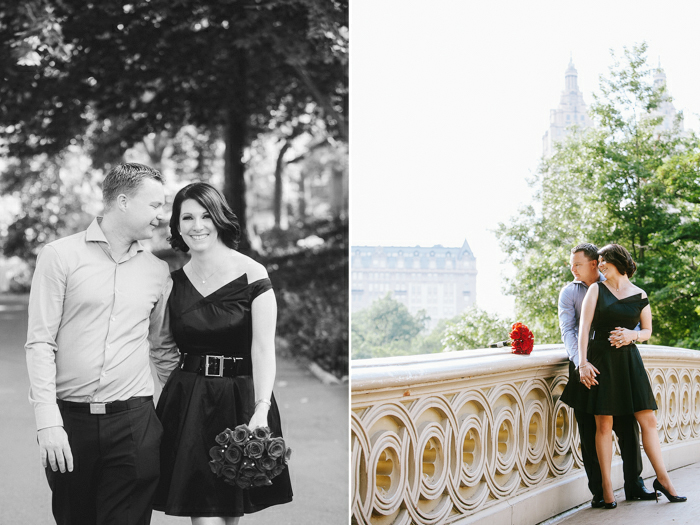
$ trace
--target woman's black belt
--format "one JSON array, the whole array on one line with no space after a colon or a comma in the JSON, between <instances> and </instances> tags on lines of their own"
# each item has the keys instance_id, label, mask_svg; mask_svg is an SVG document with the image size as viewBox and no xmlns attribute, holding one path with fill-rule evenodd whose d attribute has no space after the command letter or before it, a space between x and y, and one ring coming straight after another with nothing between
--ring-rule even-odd
<instances>
[{"instance_id":1,"label":"woman's black belt","mask_svg":"<svg viewBox=\"0 0 700 525\"><path fill-rule=\"evenodd\" d=\"M243 375L244 369L245 357L230 357L219 355L203 355L197 354L185 353L181 355L179 366L182 370L188 372L194 372L207 377L233 377L239 375Z\"/></svg>"}]
</instances>

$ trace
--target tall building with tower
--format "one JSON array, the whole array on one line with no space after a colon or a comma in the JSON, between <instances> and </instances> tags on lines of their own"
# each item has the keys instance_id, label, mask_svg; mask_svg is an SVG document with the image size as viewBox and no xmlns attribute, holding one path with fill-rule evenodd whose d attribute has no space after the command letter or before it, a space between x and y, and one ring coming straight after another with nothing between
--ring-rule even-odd
<instances>
[{"instance_id":1,"label":"tall building with tower","mask_svg":"<svg viewBox=\"0 0 700 525\"><path fill-rule=\"evenodd\" d=\"M583 95L578 86L578 73L571 59L565 74L565 87L561 94L558 108L550 110L550 123L548 131L543 135L543 157L550 157L554 152L554 143L562 140L570 131L573 126L585 128L591 125Z\"/></svg>"},{"instance_id":2,"label":"tall building with tower","mask_svg":"<svg viewBox=\"0 0 700 525\"><path fill-rule=\"evenodd\" d=\"M476 302L476 259L466 239L461 247L445 247L438 245L432 247L408 246L352 246L351 251L351 281L352 285L351 310L355 311L369 307L374 300L391 293L394 298L404 304L412 314L424 309L430 318L427 328L432 329L440 319L452 318Z\"/></svg>"},{"instance_id":3,"label":"tall building with tower","mask_svg":"<svg viewBox=\"0 0 700 525\"><path fill-rule=\"evenodd\" d=\"M549 128L543 136L543 155L546 159L554 154L554 144L564 139L571 132L573 127L584 128L590 127L592 123L588 115L587 108L583 95L578 86L578 74L571 58L565 74L565 87L561 94L559 105L556 109L550 110L550 119ZM678 114L672 102L668 100L661 103L655 113L665 118L658 127L659 131L668 131L672 129L674 121ZM659 59L659 64L654 74L654 85L658 87L666 84L666 76ZM680 127L683 130L683 121L681 116Z\"/></svg>"}]
</instances>

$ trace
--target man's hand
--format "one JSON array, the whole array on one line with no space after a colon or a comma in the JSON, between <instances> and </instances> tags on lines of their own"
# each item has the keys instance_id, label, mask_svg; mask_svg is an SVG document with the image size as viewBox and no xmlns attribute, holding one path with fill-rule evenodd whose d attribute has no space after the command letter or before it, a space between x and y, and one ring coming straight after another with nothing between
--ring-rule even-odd
<instances>
[{"instance_id":1,"label":"man's hand","mask_svg":"<svg viewBox=\"0 0 700 525\"><path fill-rule=\"evenodd\" d=\"M37 432L42 465L45 469L49 464L55 473L58 469L62 473L73 471L73 458L66 432L62 426L55 426L42 429Z\"/></svg>"},{"instance_id":2,"label":"man's hand","mask_svg":"<svg viewBox=\"0 0 700 525\"><path fill-rule=\"evenodd\" d=\"M580 382L589 389L594 385L598 385L598 381L596 380L596 376L600 373L591 363L587 362L579 367Z\"/></svg>"}]
</instances>

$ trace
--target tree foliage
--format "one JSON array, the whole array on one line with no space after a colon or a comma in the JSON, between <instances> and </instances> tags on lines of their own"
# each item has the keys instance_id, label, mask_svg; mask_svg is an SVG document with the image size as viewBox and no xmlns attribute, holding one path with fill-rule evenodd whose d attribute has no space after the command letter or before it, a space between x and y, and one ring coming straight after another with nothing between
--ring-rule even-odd
<instances>
[{"instance_id":1,"label":"tree foliage","mask_svg":"<svg viewBox=\"0 0 700 525\"><path fill-rule=\"evenodd\" d=\"M508 340L512 322L497 315L489 313L475 306L468 309L454 321L447 324L442 340L445 351L451 351L487 348L490 343Z\"/></svg>"},{"instance_id":2,"label":"tree foliage","mask_svg":"<svg viewBox=\"0 0 700 525\"><path fill-rule=\"evenodd\" d=\"M424 328L427 319L425 312L421 311L414 316L409 311L407 307L395 299L389 293L385 296L376 300L367 308L353 313L351 330L352 352L354 359L399 355L410 355L412 342Z\"/></svg>"},{"instance_id":3,"label":"tree foliage","mask_svg":"<svg viewBox=\"0 0 700 525\"><path fill-rule=\"evenodd\" d=\"M557 293L571 277L568 268L569 249L581 242L592 242L600 246L613 242L626 246L639 266L633 281L649 294L654 316L654 343L700 348L700 292L697 276L700 237L697 225L698 209L698 140L692 133L682 132L680 114L668 131L661 128L663 117L658 110L669 100L664 83L652 81L655 70L646 61L646 44L624 50L624 61L615 60L608 76L603 78L590 110L594 126L586 130L577 130L557 146L553 156L542 161L533 183L537 189L534 206L525 207L509 224L500 224L498 231L502 247L516 268L516 277L509 282L509 292L515 295L517 316L531 327L539 342L558 342Z\"/></svg>"},{"instance_id":4,"label":"tree foliage","mask_svg":"<svg viewBox=\"0 0 700 525\"><path fill-rule=\"evenodd\" d=\"M56 155L71 144L80 144L94 150L94 157L116 160L126 149L150 134L175 136L181 128L189 125L223 139L226 145L224 192L241 221L245 221L244 150L258 134L289 121L311 125L320 118L328 134L347 141L347 2L343 0L203 0L150 0L85 2L81 0L34 0L6 4L0 11L0 74L0 134L9 155L25 158L38 154Z\"/></svg>"}]
</instances>

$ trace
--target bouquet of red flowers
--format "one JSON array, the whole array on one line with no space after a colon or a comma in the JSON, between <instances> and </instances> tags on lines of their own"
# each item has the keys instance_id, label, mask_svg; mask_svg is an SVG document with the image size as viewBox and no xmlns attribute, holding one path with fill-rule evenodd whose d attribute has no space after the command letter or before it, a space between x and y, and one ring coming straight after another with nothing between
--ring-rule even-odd
<instances>
[{"instance_id":1,"label":"bouquet of red flowers","mask_svg":"<svg viewBox=\"0 0 700 525\"><path fill-rule=\"evenodd\" d=\"M212 459L209 463L212 471L218 477L223 477L225 482L243 489L268 485L272 484L271 480L280 474L285 469L292 452L281 437L272 437L269 427L259 427L251 431L246 424L237 426L233 431L227 428L215 437L216 445L210 449L209 453Z\"/></svg>"},{"instance_id":2,"label":"bouquet of red flowers","mask_svg":"<svg viewBox=\"0 0 700 525\"><path fill-rule=\"evenodd\" d=\"M515 354L530 354L534 345L534 336L527 326L519 322L512 325L512 330L509 335L512 341L511 345Z\"/></svg>"}]
</instances>

